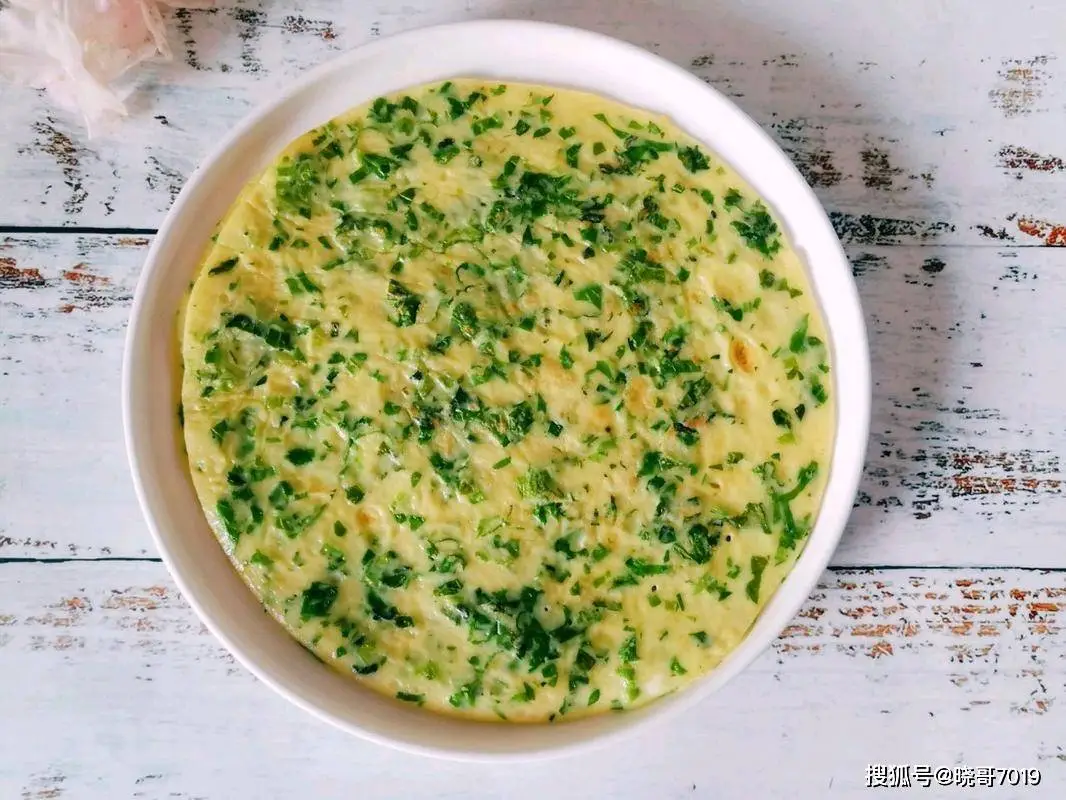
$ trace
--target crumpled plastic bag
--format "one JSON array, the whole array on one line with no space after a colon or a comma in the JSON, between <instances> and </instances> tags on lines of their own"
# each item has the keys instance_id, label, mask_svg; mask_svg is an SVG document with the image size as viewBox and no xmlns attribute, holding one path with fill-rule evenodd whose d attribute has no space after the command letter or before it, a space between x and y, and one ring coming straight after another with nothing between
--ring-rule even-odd
<instances>
[{"instance_id":1,"label":"crumpled plastic bag","mask_svg":"<svg viewBox=\"0 0 1066 800\"><path fill-rule=\"evenodd\" d=\"M161 6L199 8L214 6L216 0L5 0L0 0L0 78L17 84L45 90L58 106L83 117L90 138L113 132L120 120L129 114L125 102L132 90L129 79L129 71L149 58L171 59Z\"/></svg>"}]
</instances>

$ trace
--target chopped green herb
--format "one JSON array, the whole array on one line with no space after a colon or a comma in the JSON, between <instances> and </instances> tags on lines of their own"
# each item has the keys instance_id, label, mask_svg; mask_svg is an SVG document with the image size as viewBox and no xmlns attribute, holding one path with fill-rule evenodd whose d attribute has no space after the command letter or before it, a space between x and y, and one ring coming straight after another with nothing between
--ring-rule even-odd
<instances>
[{"instance_id":1,"label":"chopped green herb","mask_svg":"<svg viewBox=\"0 0 1066 800\"><path fill-rule=\"evenodd\" d=\"M451 318L453 327L466 339L471 340L476 336L479 330L479 323L476 311L472 305L466 302L460 302L453 307Z\"/></svg>"},{"instance_id":2,"label":"chopped green herb","mask_svg":"<svg viewBox=\"0 0 1066 800\"><path fill-rule=\"evenodd\" d=\"M753 602L758 603L762 577L769 560L766 556L752 556L750 564L752 577L746 585L745 592L748 598Z\"/></svg>"},{"instance_id":3,"label":"chopped green herb","mask_svg":"<svg viewBox=\"0 0 1066 800\"><path fill-rule=\"evenodd\" d=\"M603 290L601 284L588 284L574 291L574 295L575 299L591 304L598 310L602 310L603 304Z\"/></svg>"},{"instance_id":4,"label":"chopped green herb","mask_svg":"<svg viewBox=\"0 0 1066 800\"><path fill-rule=\"evenodd\" d=\"M695 173L709 168L710 164L706 156L695 146L689 147L682 147L678 149L677 154L679 159L689 172Z\"/></svg>"},{"instance_id":5,"label":"chopped green herb","mask_svg":"<svg viewBox=\"0 0 1066 800\"><path fill-rule=\"evenodd\" d=\"M310 448L298 447L287 450L286 459L292 464L298 466L307 464L315 458L315 451Z\"/></svg>"},{"instance_id":6,"label":"chopped green herb","mask_svg":"<svg viewBox=\"0 0 1066 800\"><path fill-rule=\"evenodd\" d=\"M361 155L362 164L370 173L381 179L387 178L398 166L397 162L386 156L369 153L365 153Z\"/></svg>"},{"instance_id":7,"label":"chopped green herb","mask_svg":"<svg viewBox=\"0 0 1066 800\"><path fill-rule=\"evenodd\" d=\"M320 180L320 175L314 157L305 153L281 164L277 167L275 186L276 198L279 206L295 211L308 219L312 213L312 199Z\"/></svg>"},{"instance_id":8,"label":"chopped green herb","mask_svg":"<svg viewBox=\"0 0 1066 800\"><path fill-rule=\"evenodd\" d=\"M732 221L732 226L751 248L755 249L767 258L772 258L781 248L780 236L778 227L761 202L757 201L744 213L743 219Z\"/></svg>"},{"instance_id":9,"label":"chopped green herb","mask_svg":"<svg viewBox=\"0 0 1066 800\"><path fill-rule=\"evenodd\" d=\"M789 346L789 350L794 353L800 353L807 349L808 341L808 331L809 315L804 314L797 328L790 338Z\"/></svg>"},{"instance_id":10,"label":"chopped green herb","mask_svg":"<svg viewBox=\"0 0 1066 800\"><path fill-rule=\"evenodd\" d=\"M260 550L256 550L250 558L249 563L265 567L273 566L274 560L271 558Z\"/></svg>"},{"instance_id":11,"label":"chopped green herb","mask_svg":"<svg viewBox=\"0 0 1066 800\"><path fill-rule=\"evenodd\" d=\"M566 148L565 153L565 160L568 166L576 169L579 165L579 156L582 144L578 142Z\"/></svg>"},{"instance_id":12,"label":"chopped green herb","mask_svg":"<svg viewBox=\"0 0 1066 800\"><path fill-rule=\"evenodd\" d=\"M518 479L516 485L520 495L524 498L540 498L553 495L556 491L556 487L551 475L547 470L532 468Z\"/></svg>"},{"instance_id":13,"label":"chopped green herb","mask_svg":"<svg viewBox=\"0 0 1066 800\"><path fill-rule=\"evenodd\" d=\"M387 300L393 311L392 323L399 327L407 327L415 324L418 312L422 301L420 296L411 292L402 284L394 279L389 280Z\"/></svg>"},{"instance_id":14,"label":"chopped green herb","mask_svg":"<svg viewBox=\"0 0 1066 800\"><path fill-rule=\"evenodd\" d=\"M334 584L320 581L314 581L303 592L301 598L300 616L302 620L306 621L314 617L323 617L327 615L335 602L339 593L338 587Z\"/></svg>"},{"instance_id":15,"label":"chopped green herb","mask_svg":"<svg viewBox=\"0 0 1066 800\"><path fill-rule=\"evenodd\" d=\"M225 260L207 271L209 275L217 275L227 273L233 270L238 265L239 261L239 257L234 257Z\"/></svg>"},{"instance_id":16,"label":"chopped green herb","mask_svg":"<svg viewBox=\"0 0 1066 800\"><path fill-rule=\"evenodd\" d=\"M493 115L475 121L471 126L471 131L474 136L478 136L489 130L497 128L501 128L503 124L501 119L497 115Z\"/></svg>"}]
</instances>

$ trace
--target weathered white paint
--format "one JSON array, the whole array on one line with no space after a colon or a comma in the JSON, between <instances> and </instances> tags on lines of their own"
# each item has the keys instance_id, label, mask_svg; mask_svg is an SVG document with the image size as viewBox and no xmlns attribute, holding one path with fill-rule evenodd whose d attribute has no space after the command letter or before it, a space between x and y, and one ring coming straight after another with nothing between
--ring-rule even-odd
<instances>
[{"instance_id":1,"label":"weathered white paint","mask_svg":"<svg viewBox=\"0 0 1066 800\"><path fill-rule=\"evenodd\" d=\"M980 797L1060 797L1066 778L1060 706L1066 645L1061 628L1065 594L1060 573L1007 570L972 572L914 570L829 573L793 625L762 658L718 695L670 725L589 755L539 765L471 767L404 756L348 737L292 708L232 661L184 605L160 564L6 565L0 605L0 655L4 665L0 696L5 722L0 731L0 796L95 798L314 798L621 797L643 798L864 797L867 763L965 764L1042 769L1044 782L1037 789L992 791ZM33 794L51 784L59 794ZM931 789L923 797L949 796Z\"/></svg>"},{"instance_id":2,"label":"weathered white paint","mask_svg":"<svg viewBox=\"0 0 1066 800\"><path fill-rule=\"evenodd\" d=\"M1066 689L1066 554L1062 406L1058 367L1065 344L1066 251L1028 245L1066 245L1066 81L1066 6L1049 0L1014 6L991 0L902 0L892 3L689 0L352 0L222 0L223 10L182 14L173 30L178 60L144 72L132 119L115 139L91 143L36 92L0 88L0 798L48 798L531 797L865 797L865 766L874 762L1041 768L1045 779L1037 789L968 790L974 797L1061 797L1066 783L1063 694ZM131 295L149 239L140 235L78 233L85 226L153 229L200 158L248 110L301 70L370 38L421 25L477 17L531 17L600 30L654 49L729 93L784 145L836 218L858 278L870 329L876 388L869 464L858 507L834 563L875 569L830 572L795 622L749 672L675 724L586 757L537 765L484 768L417 760L356 741L309 718L254 681L203 631L157 563L81 560L154 556L130 488L122 448L118 401L121 346ZM16 226L70 227L64 235L12 230ZM927 789L922 797L960 796L958 791ZM75 559L73 563L20 563L20 559Z\"/></svg>"}]
</instances>

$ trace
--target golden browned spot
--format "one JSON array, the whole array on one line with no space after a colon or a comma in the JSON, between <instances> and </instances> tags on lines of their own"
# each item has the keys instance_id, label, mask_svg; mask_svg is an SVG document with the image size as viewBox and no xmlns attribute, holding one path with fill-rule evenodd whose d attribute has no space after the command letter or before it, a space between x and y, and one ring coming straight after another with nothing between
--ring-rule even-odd
<instances>
[{"instance_id":1,"label":"golden browned spot","mask_svg":"<svg viewBox=\"0 0 1066 800\"><path fill-rule=\"evenodd\" d=\"M628 383L625 393L627 407L632 413L637 413L646 411L648 407L647 403L649 386L650 386L648 379L642 376L637 376Z\"/></svg>"},{"instance_id":2,"label":"golden browned spot","mask_svg":"<svg viewBox=\"0 0 1066 800\"><path fill-rule=\"evenodd\" d=\"M733 364L740 370L746 373L751 373L754 369L751 355L747 347L744 342L738 339L733 339L730 346L730 356Z\"/></svg>"},{"instance_id":3,"label":"golden browned spot","mask_svg":"<svg viewBox=\"0 0 1066 800\"><path fill-rule=\"evenodd\" d=\"M607 426L615 416L613 409L608 405L602 405L594 407L590 416L593 422L599 426Z\"/></svg>"}]
</instances>

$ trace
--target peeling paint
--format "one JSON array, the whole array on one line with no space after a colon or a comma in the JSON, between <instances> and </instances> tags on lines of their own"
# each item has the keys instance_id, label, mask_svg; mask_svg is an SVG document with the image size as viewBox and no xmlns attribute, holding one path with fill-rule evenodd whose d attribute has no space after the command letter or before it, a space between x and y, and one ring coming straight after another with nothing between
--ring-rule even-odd
<instances>
[{"instance_id":1,"label":"peeling paint","mask_svg":"<svg viewBox=\"0 0 1066 800\"><path fill-rule=\"evenodd\" d=\"M875 660L921 659L922 670L931 677L939 674L948 690L969 693L966 708L993 704L1014 714L1043 714L1052 709L1056 702L1044 677L1054 656L1048 648L1061 633L1060 615L1066 614L1066 587L1061 586L1058 573L1042 573L1026 588L1008 583L1011 578L986 572L946 579L935 573L904 574L869 570L840 572L820 584L809 604L830 599L830 615L807 621L802 614L781 633L773 648L780 658L825 657L826 651L853 658L863 656ZM959 454L962 462L1015 462L1010 456L971 459L974 454ZM1025 614L1010 613L1006 598L1024 604ZM892 668L904 672L914 669L914 660ZM998 685L987 700L991 683ZM947 669L936 669L937 660ZM961 671L957 665L971 665Z\"/></svg>"},{"instance_id":2,"label":"peeling paint","mask_svg":"<svg viewBox=\"0 0 1066 800\"><path fill-rule=\"evenodd\" d=\"M131 293L122 288L113 286L110 278L93 273L85 263L80 263L62 272L64 289L69 295L69 301L60 305L59 310L63 313L71 313L76 310L97 310L107 308L117 304L127 304L132 301Z\"/></svg>"},{"instance_id":3,"label":"peeling paint","mask_svg":"<svg viewBox=\"0 0 1066 800\"><path fill-rule=\"evenodd\" d=\"M879 641L872 646L868 652L868 656L875 658L883 656L890 656L894 654L893 648L892 644L886 641Z\"/></svg>"},{"instance_id":4,"label":"peeling paint","mask_svg":"<svg viewBox=\"0 0 1066 800\"><path fill-rule=\"evenodd\" d=\"M789 68L797 68L799 65L799 55L794 53L787 53L772 58L763 60L761 64L765 67L769 66Z\"/></svg>"},{"instance_id":5,"label":"peeling paint","mask_svg":"<svg viewBox=\"0 0 1066 800\"><path fill-rule=\"evenodd\" d=\"M1051 77L1047 67L1050 61L1054 60L1054 56L1041 55L1032 58L1024 59L1003 59L998 74L998 83L989 93L989 97L994 107L1001 111L1004 116L1009 118L1032 113L1036 109L1036 103L1042 96L1045 88Z\"/></svg>"},{"instance_id":6,"label":"peeling paint","mask_svg":"<svg viewBox=\"0 0 1066 800\"><path fill-rule=\"evenodd\" d=\"M862 253L851 258L851 262L853 275L857 278L863 277L871 270L882 267L887 263L887 259L883 256L869 253Z\"/></svg>"},{"instance_id":7,"label":"peeling paint","mask_svg":"<svg viewBox=\"0 0 1066 800\"><path fill-rule=\"evenodd\" d=\"M889 245L900 244L909 239L923 241L934 239L943 234L956 231L955 225L944 221L912 220L875 216L867 214L858 215L834 210L829 216L838 237L846 244L867 245Z\"/></svg>"},{"instance_id":8,"label":"peeling paint","mask_svg":"<svg viewBox=\"0 0 1066 800\"><path fill-rule=\"evenodd\" d=\"M238 7L229 9L229 14L238 24L237 35L241 42L241 53L240 60L243 71L251 73L260 73L263 67L258 55L258 44L262 34L262 27L266 20L266 15L261 11Z\"/></svg>"},{"instance_id":9,"label":"peeling paint","mask_svg":"<svg viewBox=\"0 0 1066 800\"><path fill-rule=\"evenodd\" d=\"M817 188L825 188L838 185L843 179L843 173L834 165L833 154L825 144L825 128L805 119L792 119L773 124L771 128L777 136L779 143L810 185Z\"/></svg>"},{"instance_id":10,"label":"peeling paint","mask_svg":"<svg viewBox=\"0 0 1066 800\"><path fill-rule=\"evenodd\" d=\"M185 8L174 9L175 26L182 37L182 41L185 49L184 56L185 63L194 70L201 71L205 69L199 58L195 36L193 34L193 12Z\"/></svg>"},{"instance_id":11,"label":"peeling paint","mask_svg":"<svg viewBox=\"0 0 1066 800\"><path fill-rule=\"evenodd\" d=\"M19 268L14 258L0 258L0 289L31 289L43 287L48 284L38 268Z\"/></svg>"},{"instance_id":12,"label":"peeling paint","mask_svg":"<svg viewBox=\"0 0 1066 800\"><path fill-rule=\"evenodd\" d=\"M1055 473L1061 471L1061 462L1059 456L1051 451L1037 450L1025 450L1014 452L1002 451L996 452L979 450L975 447L955 448L936 460L940 465L964 473L969 473L976 469L994 469L1012 471Z\"/></svg>"},{"instance_id":13,"label":"peeling paint","mask_svg":"<svg viewBox=\"0 0 1066 800\"><path fill-rule=\"evenodd\" d=\"M61 170L64 183L68 190L68 196L63 205L64 212L69 216L75 216L81 214L88 196L85 186L84 167L83 161L90 155L90 151L77 144L65 133L59 129L57 120L52 115L46 115L45 120L33 123L32 129L36 136L31 146L17 149L20 155L24 155L36 149L51 156ZM45 194L49 191L46 187Z\"/></svg>"},{"instance_id":14,"label":"peeling paint","mask_svg":"<svg viewBox=\"0 0 1066 800\"><path fill-rule=\"evenodd\" d=\"M1060 225L1028 217L1022 216L1017 219L1017 226L1020 232L1028 236L1042 240L1046 246L1066 246L1066 225Z\"/></svg>"},{"instance_id":15,"label":"peeling paint","mask_svg":"<svg viewBox=\"0 0 1066 800\"><path fill-rule=\"evenodd\" d=\"M1013 241L1014 237L1002 226L997 230L992 226L980 224L974 227L982 237L999 241Z\"/></svg>"},{"instance_id":16,"label":"peeling paint","mask_svg":"<svg viewBox=\"0 0 1066 800\"><path fill-rule=\"evenodd\" d=\"M130 611L148 611L158 609L162 603L166 603L172 599L168 588L161 586L153 586L140 590L131 589L125 590L114 590L104 603L103 608L120 609Z\"/></svg>"},{"instance_id":17,"label":"peeling paint","mask_svg":"<svg viewBox=\"0 0 1066 800\"><path fill-rule=\"evenodd\" d=\"M146 184L150 190L165 190L169 195L171 204L175 201L185 181L185 177L180 172L163 164L156 156L149 155L146 160L149 171L145 178Z\"/></svg>"},{"instance_id":18,"label":"peeling paint","mask_svg":"<svg viewBox=\"0 0 1066 800\"><path fill-rule=\"evenodd\" d=\"M115 246L122 248L144 248L150 246L151 240L146 237L130 237L120 236L115 241Z\"/></svg>"},{"instance_id":19,"label":"peeling paint","mask_svg":"<svg viewBox=\"0 0 1066 800\"><path fill-rule=\"evenodd\" d=\"M891 164L889 154L885 149L872 147L860 151L860 158L863 165L863 185L870 189L881 190L890 190L894 188L895 178L904 173L902 169Z\"/></svg>"},{"instance_id":20,"label":"peeling paint","mask_svg":"<svg viewBox=\"0 0 1066 800\"><path fill-rule=\"evenodd\" d=\"M333 41L336 37L333 21L325 20L310 19L297 15L289 15L283 19L282 26L285 31L296 34L309 33L316 34L326 41Z\"/></svg>"},{"instance_id":21,"label":"peeling paint","mask_svg":"<svg viewBox=\"0 0 1066 800\"><path fill-rule=\"evenodd\" d=\"M1022 173L1028 171L1033 172L1056 173L1066 170L1066 164L1061 157L1042 155L1023 147L1011 146L1005 146L997 152L997 165L1007 173L1015 173L1018 178L1022 178Z\"/></svg>"},{"instance_id":22,"label":"peeling paint","mask_svg":"<svg viewBox=\"0 0 1066 800\"><path fill-rule=\"evenodd\" d=\"M58 800L65 794L63 785L67 780L64 773L54 770L33 774L21 790L21 800Z\"/></svg>"}]
</instances>

